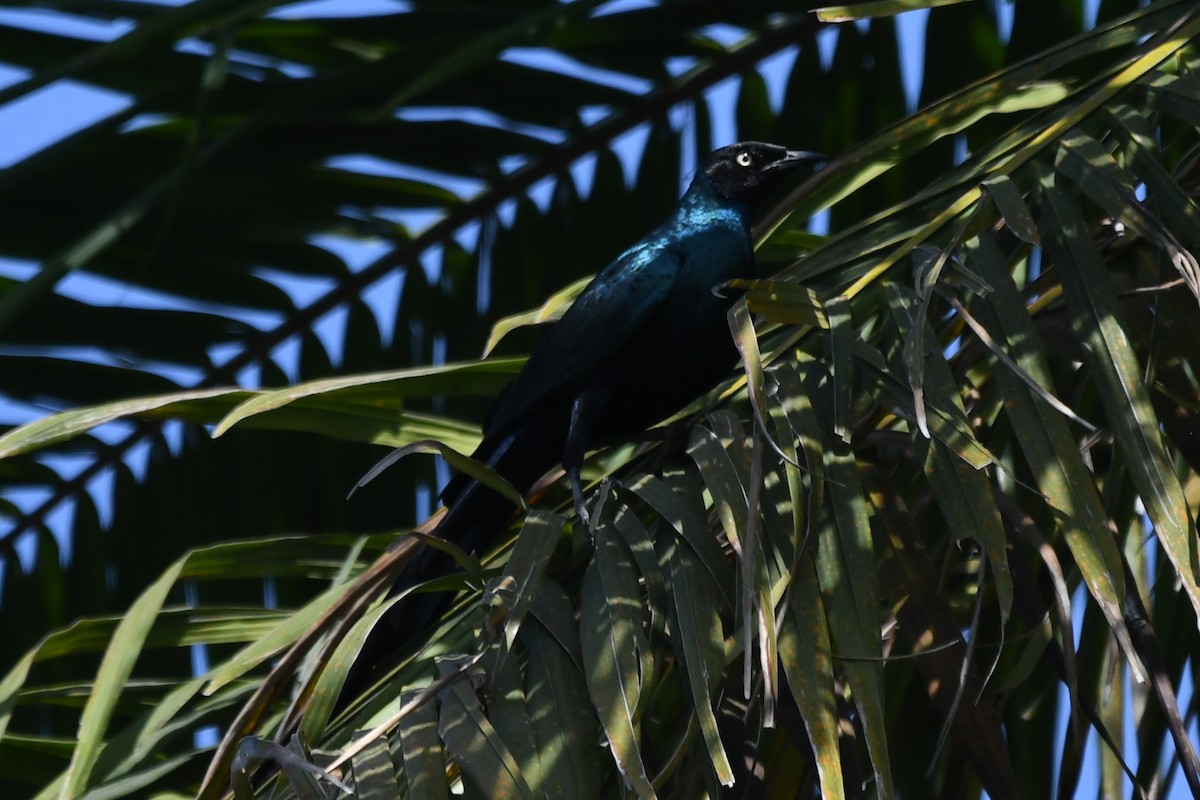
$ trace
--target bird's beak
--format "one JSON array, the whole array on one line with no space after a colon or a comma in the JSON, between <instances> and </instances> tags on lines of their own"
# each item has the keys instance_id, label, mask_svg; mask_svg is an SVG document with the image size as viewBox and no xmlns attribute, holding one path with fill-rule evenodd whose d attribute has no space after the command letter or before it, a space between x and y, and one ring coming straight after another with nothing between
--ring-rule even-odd
<instances>
[{"instance_id":1,"label":"bird's beak","mask_svg":"<svg viewBox=\"0 0 1200 800\"><path fill-rule=\"evenodd\" d=\"M822 154L809 151L793 150L787 150L783 156L768 165L767 170L773 171L781 169L791 169L806 164L819 163L823 164L828 159Z\"/></svg>"}]
</instances>

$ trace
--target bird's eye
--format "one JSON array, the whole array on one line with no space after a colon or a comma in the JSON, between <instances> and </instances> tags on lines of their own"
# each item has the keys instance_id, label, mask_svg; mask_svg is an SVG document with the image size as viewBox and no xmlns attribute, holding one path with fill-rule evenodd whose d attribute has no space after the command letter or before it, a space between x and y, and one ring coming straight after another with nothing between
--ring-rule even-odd
<instances>
[{"instance_id":1,"label":"bird's eye","mask_svg":"<svg viewBox=\"0 0 1200 800\"><path fill-rule=\"evenodd\" d=\"M743 167L749 167L752 162L752 156L747 152L739 152L736 157L736 162Z\"/></svg>"}]
</instances>

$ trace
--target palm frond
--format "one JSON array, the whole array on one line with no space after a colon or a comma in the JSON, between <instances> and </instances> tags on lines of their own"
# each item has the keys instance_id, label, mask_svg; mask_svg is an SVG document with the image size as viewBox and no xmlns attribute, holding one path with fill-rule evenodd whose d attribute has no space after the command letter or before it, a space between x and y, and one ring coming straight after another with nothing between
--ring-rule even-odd
<instances>
[{"instance_id":1,"label":"palm frond","mask_svg":"<svg viewBox=\"0 0 1200 800\"><path fill-rule=\"evenodd\" d=\"M95 426L126 419L158 439L146 481L117 480L122 527L140 499L220 498L250 512L255 540L182 549L203 523L227 534L218 508L182 521L174 555L116 607L44 638L0 680L0 768L21 777L17 754L38 753L24 778L49 795L126 794L167 785L219 798L232 783L259 795L320 796L309 761L368 796L619 796L720 796L730 785L800 796L1043 796L1072 794L1082 777L1084 741L1098 733L1101 792L1165 796L1173 780L1200 792L1194 705L1181 709L1177 693L1197 648L1200 572L1195 524L1197 372L1196 49L1200 18L1192 3L1164 0L1079 33L1056 16L1019 10L1004 67L999 35L976 3L934 10L929 52L944 52L951 20L985 23L995 49L976 48L973 83L930 74L951 93L901 121L897 93L871 109L888 119L845 121L852 97L809 79L822 71L803 47L784 106L775 114L754 78L742 82L738 133L773 137L811 103L829 142L859 142L766 216L760 258L781 262L776 274L753 284L730 320L746 369L684 415L686 448L634 443L589 458L596 503L589 532L570 517L570 494L550 475L511 540L479 561L459 552L464 574L413 590L458 591L458 603L372 688L335 713L346 673L383 605L375 596L428 539L411 535L389 554L371 522L417 516L413 501L390 496L361 518L330 508L313 475L357 475L324 439L469 449L474 433L456 396L496 391L521 360L464 358L463 341L484 342L490 317L521 312L495 330L515 353L527 342L524 328L569 300L543 298L604 261L599 251L676 198L684 138L707 150L711 123L699 89L810 33L809 24L704 3L592 14L590 5L468 8L453 16L419 3L396 19L300 23L207 2L146 16L144 32L32 65L51 77L87 67L113 84L131 80L120 60L201 29L222 52L193 62L228 83L188 120L86 133L61 146L108 179L98 142L165 144L157 168L176 163L165 142L195 144L173 186L175 223L133 223L155 186L149 157L70 228L77 243L120 218L131 224L76 267L192 298L206 258L232 276L226 301L281 315L266 333L234 326L240 351L184 392L153 386L149 341L127 370L97 369L107 384L60 390L50 402L67 409L0 438L14 473L45 481L31 456L49 447L96 451ZM397 265L406 266L403 299L426 312L388 346L362 303L352 313L357 375L328 377L335 365L309 323ZM599 212L627 194L614 153L598 157L590 197L579 199L565 166L682 101L695 115L685 132L653 125L633 191L645 204L612 222ZM307 237L336 218L339 234L372 235L406 198L443 216L423 235L387 227L393 249L360 271L318 253ZM505 48L533 43L652 84L647 96L498 60ZM350 141L370 155L487 182L481 194L462 199L423 177L395 182L329 167ZM419 123L392 115L436 96L562 131L560 145L480 122ZM302 331L300 383L256 390L211 388ZM277 285L247 270L250 265L323 276L332 288L303 310L288 310ZM241 457L257 475L243 493L188 494L184 481ZM894 52L877 19L866 34L842 26L835 60ZM152 427L164 419L212 425L221 438L176 449ZM721 48L697 28L722 19L754 29L741 47ZM478 275L511 258L524 280L492 281L480 315ZM220 241L203 242L186 220L203 207L222 216ZM43 287L34 279L4 299L0 314L28 313ZM556 227L522 193L552 174ZM278 95L263 72L299 63L315 71ZM505 101L498 88L529 77L546 102ZM1 614L38 578L7 574ZM397 368L388 357L435 363L433 341L446 334L446 364ZM79 247L43 264L43 283L76 263ZM429 483L428 473L405 459L393 486ZM215 750L196 747L191 734L210 722L223 730ZM269 177L302 168L306 188L291 195ZM578 115L591 103L612 107L606 120L586 129ZM805 234L806 219L829 210L831 236ZM433 279L414 260L433 245L442 249ZM668 55L697 59L679 78L664 71ZM148 268L147 253L179 260L169 276ZM451 236L469 219L482 220L478 242ZM251 766L246 753L277 756L282 770ZM339 524L346 533L260 535ZM192 667L183 648L201 645L210 665ZM12 241L40 235L31 220ZM238 318L207 307L199 319ZM274 133L304 131L287 147Z\"/></svg>"}]
</instances>

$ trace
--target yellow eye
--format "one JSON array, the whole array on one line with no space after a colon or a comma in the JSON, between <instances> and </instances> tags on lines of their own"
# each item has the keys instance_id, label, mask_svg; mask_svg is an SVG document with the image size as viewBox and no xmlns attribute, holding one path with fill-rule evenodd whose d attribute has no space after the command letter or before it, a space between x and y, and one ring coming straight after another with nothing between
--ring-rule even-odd
<instances>
[{"instance_id":1,"label":"yellow eye","mask_svg":"<svg viewBox=\"0 0 1200 800\"><path fill-rule=\"evenodd\" d=\"M737 154L735 161L742 167L749 167L752 162L752 156L747 152L741 152Z\"/></svg>"}]
</instances>

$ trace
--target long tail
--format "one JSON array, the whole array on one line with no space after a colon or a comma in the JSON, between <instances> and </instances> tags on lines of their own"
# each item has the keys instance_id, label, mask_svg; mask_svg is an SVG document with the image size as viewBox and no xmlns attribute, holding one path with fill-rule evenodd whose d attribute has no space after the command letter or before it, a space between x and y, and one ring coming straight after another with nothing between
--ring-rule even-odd
<instances>
[{"instance_id":1,"label":"long tail","mask_svg":"<svg viewBox=\"0 0 1200 800\"><path fill-rule=\"evenodd\" d=\"M477 481L468 480L448 504L448 509L433 534L453 543L466 552L481 556L491 548L506 529L517 509L511 501ZM403 642L420 632L447 608L452 598L450 592L420 593L398 603L379 621L371 637L384 635L395 642ZM401 574L388 595L393 596L408 587L453 573L457 567L452 557L442 551L427 546ZM529 489L535 477L527 485L514 483L514 487L523 493ZM506 451L511 447L511 440L501 443Z\"/></svg>"},{"instance_id":2,"label":"long tail","mask_svg":"<svg viewBox=\"0 0 1200 800\"><path fill-rule=\"evenodd\" d=\"M347 677L339 704L352 699L386 671L405 644L425 629L449 607L453 595L447 591L412 595L394 604L378 622L367 638ZM459 475L442 494L449 508L433 533L466 550L481 555L491 548L508 526L517 509L512 502L488 487ZM526 494L536 481L561 458L562 433L555 437L555 427L547 420L526 426L497 440L484 439L474 457L487 463L519 491ZM408 587L454 573L457 568L452 556L427 546L402 572L389 594L393 596Z\"/></svg>"}]
</instances>

